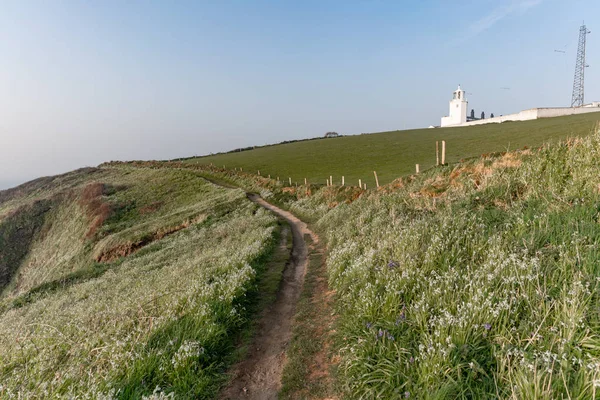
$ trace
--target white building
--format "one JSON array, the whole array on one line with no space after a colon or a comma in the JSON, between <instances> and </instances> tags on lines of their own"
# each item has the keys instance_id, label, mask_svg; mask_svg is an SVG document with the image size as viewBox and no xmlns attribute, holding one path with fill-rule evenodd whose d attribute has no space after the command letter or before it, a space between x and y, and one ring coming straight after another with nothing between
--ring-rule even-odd
<instances>
[{"instance_id":1,"label":"white building","mask_svg":"<svg viewBox=\"0 0 600 400\"><path fill-rule=\"evenodd\" d=\"M459 85L457 90L453 91L453 97L449 104L449 115L441 118L441 127L448 127L467 126L494 123L499 123L507 121L521 121L570 115L580 114L592 112L600 112L600 102L593 102L580 107L535 108L522 111L518 113L489 118L483 118L483 113L481 119L472 118L467 118L468 102L463 91Z\"/></svg>"},{"instance_id":2,"label":"white building","mask_svg":"<svg viewBox=\"0 0 600 400\"><path fill-rule=\"evenodd\" d=\"M460 84L455 92L453 92L453 97L449 104L449 113L447 117L442 117L441 122L441 127L451 126L455 125L459 125L467 122L467 116L468 102L465 96L465 91L462 90Z\"/></svg>"}]
</instances>

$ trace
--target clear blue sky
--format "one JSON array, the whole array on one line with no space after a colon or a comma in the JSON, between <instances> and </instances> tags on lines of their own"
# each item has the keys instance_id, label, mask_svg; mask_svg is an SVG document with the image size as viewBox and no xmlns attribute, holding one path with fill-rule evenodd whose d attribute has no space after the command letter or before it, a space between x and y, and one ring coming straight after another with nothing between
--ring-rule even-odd
<instances>
[{"instance_id":1,"label":"clear blue sky","mask_svg":"<svg viewBox=\"0 0 600 400\"><path fill-rule=\"evenodd\" d=\"M117 159L160 159L205 154L234 148L318 136L331 129L344 134L422 127L439 123L439 118L447 113L449 96L459 82L469 94L470 107L499 115L539 106L569 106L579 26L584 18L589 28L586 100L600 100L600 2L571 0L359 1L155 1L21 1L3 2L0 20L0 189L30 179Z\"/></svg>"}]
</instances>

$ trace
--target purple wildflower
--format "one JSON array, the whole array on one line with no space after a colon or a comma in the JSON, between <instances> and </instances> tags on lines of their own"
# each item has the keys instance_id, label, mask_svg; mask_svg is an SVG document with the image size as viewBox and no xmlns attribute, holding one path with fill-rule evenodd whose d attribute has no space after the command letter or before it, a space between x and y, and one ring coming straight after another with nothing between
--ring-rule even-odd
<instances>
[{"instance_id":1,"label":"purple wildflower","mask_svg":"<svg viewBox=\"0 0 600 400\"><path fill-rule=\"evenodd\" d=\"M415 360L413 356L411 356L409 360L410 363L414 363Z\"/></svg>"},{"instance_id":2,"label":"purple wildflower","mask_svg":"<svg viewBox=\"0 0 600 400\"><path fill-rule=\"evenodd\" d=\"M395 325L397 326L402 322L406 320L406 317L405 310L403 309L400 314L398 318L396 320Z\"/></svg>"},{"instance_id":3,"label":"purple wildflower","mask_svg":"<svg viewBox=\"0 0 600 400\"><path fill-rule=\"evenodd\" d=\"M395 340L394 336L392 335L388 332L387 335L388 340L393 341Z\"/></svg>"},{"instance_id":4,"label":"purple wildflower","mask_svg":"<svg viewBox=\"0 0 600 400\"><path fill-rule=\"evenodd\" d=\"M390 260L387 265L388 268L393 269L398 267L399 265L398 263L392 260Z\"/></svg>"},{"instance_id":5,"label":"purple wildflower","mask_svg":"<svg viewBox=\"0 0 600 400\"><path fill-rule=\"evenodd\" d=\"M410 392L409 391L405 391L404 393L404 397L407 398L411 397L410 396Z\"/></svg>"},{"instance_id":6,"label":"purple wildflower","mask_svg":"<svg viewBox=\"0 0 600 400\"><path fill-rule=\"evenodd\" d=\"M366 324L366 328L369 329L372 327L372 323L368 322Z\"/></svg>"},{"instance_id":7,"label":"purple wildflower","mask_svg":"<svg viewBox=\"0 0 600 400\"><path fill-rule=\"evenodd\" d=\"M491 328L492 327L491 324L487 323L486 323L483 325L486 331L487 330L489 331Z\"/></svg>"},{"instance_id":8,"label":"purple wildflower","mask_svg":"<svg viewBox=\"0 0 600 400\"><path fill-rule=\"evenodd\" d=\"M379 338L383 337L384 333L381 328L380 330L379 328L378 335L377 333L378 338Z\"/></svg>"}]
</instances>

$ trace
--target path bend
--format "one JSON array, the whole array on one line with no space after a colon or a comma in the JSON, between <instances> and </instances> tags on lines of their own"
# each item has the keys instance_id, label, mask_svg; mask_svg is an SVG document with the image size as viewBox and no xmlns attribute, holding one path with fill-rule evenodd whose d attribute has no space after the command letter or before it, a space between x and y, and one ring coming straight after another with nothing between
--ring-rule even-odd
<instances>
[{"instance_id":1,"label":"path bend","mask_svg":"<svg viewBox=\"0 0 600 400\"><path fill-rule=\"evenodd\" d=\"M292 326L296 310L296 306L301 294L308 263L308 257L311 249L305 240L305 235L309 235L311 239L310 247L318 245L318 236L308 229L307 224L302 221L289 212L281 209L269 203L256 194L247 194L248 199L268 210L287 221L292 231L293 241L291 256L285 267L282 280L275 302L261 313L259 325L246 359L242 361L233 367L233 378L230 384L222 393L222 399L238 399L267 400L276 399L281 388L281 379L285 361L286 348L292 337Z\"/></svg>"}]
</instances>

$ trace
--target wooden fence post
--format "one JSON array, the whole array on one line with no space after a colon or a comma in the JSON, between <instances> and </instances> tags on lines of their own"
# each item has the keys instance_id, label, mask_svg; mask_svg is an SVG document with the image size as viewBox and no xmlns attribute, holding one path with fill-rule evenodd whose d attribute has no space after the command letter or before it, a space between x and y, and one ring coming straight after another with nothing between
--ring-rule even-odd
<instances>
[{"instance_id":1,"label":"wooden fence post","mask_svg":"<svg viewBox=\"0 0 600 400\"><path fill-rule=\"evenodd\" d=\"M292 185L292 181L290 176L289 178L289 182L290 186Z\"/></svg>"},{"instance_id":2,"label":"wooden fence post","mask_svg":"<svg viewBox=\"0 0 600 400\"><path fill-rule=\"evenodd\" d=\"M309 185L307 183L307 178L304 178L304 182L305 186Z\"/></svg>"},{"instance_id":3,"label":"wooden fence post","mask_svg":"<svg viewBox=\"0 0 600 400\"><path fill-rule=\"evenodd\" d=\"M377 175L376 171L372 171L374 172L374 175L376 183L376 187L379 188L379 184Z\"/></svg>"},{"instance_id":4,"label":"wooden fence post","mask_svg":"<svg viewBox=\"0 0 600 400\"><path fill-rule=\"evenodd\" d=\"M342 177L342 186L346 185L345 184L345 179L343 175Z\"/></svg>"},{"instance_id":5,"label":"wooden fence post","mask_svg":"<svg viewBox=\"0 0 600 400\"><path fill-rule=\"evenodd\" d=\"M367 185L368 184L364 183L364 190L367 190Z\"/></svg>"},{"instance_id":6,"label":"wooden fence post","mask_svg":"<svg viewBox=\"0 0 600 400\"><path fill-rule=\"evenodd\" d=\"M330 186L333 186L332 176L329 177Z\"/></svg>"},{"instance_id":7,"label":"wooden fence post","mask_svg":"<svg viewBox=\"0 0 600 400\"><path fill-rule=\"evenodd\" d=\"M439 166L439 143L440 142L436 141L436 166Z\"/></svg>"},{"instance_id":8,"label":"wooden fence post","mask_svg":"<svg viewBox=\"0 0 600 400\"><path fill-rule=\"evenodd\" d=\"M445 165L446 163L446 142L444 141L442 141L442 165Z\"/></svg>"},{"instance_id":9,"label":"wooden fence post","mask_svg":"<svg viewBox=\"0 0 600 400\"><path fill-rule=\"evenodd\" d=\"M419 174L420 170L419 168L419 164L415 164L416 172L416 174Z\"/></svg>"},{"instance_id":10,"label":"wooden fence post","mask_svg":"<svg viewBox=\"0 0 600 400\"><path fill-rule=\"evenodd\" d=\"M359 188L363 189L362 188L362 181L363 180L359 179Z\"/></svg>"},{"instance_id":11,"label":"wooden fence post","mask_svg":"<svg viewBox=\"0 0 600 400\"><path fill-rule=\"evenodd\" d=\"M260 170L258 170L258 176L262 175L260 174Z\"/></svg>"}]
</instances>

